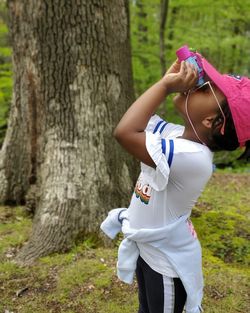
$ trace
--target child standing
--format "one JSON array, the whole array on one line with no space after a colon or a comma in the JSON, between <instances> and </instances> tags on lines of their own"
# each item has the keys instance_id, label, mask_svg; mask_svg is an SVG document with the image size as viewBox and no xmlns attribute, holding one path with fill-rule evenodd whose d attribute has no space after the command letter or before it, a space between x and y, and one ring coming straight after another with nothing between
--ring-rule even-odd
<instances>
[{"instance_id":1,"label":"child standing","mask_svg":"<svg viewBox=\"0 0 250 313\"><path fill-rule=\"evenodd\" d=\"M201 264L201 248L189 216L194 205L212 174L213 151L226 150L234 150L241 146L246 146L244 157L249 157L250 137L250 80L245 77L222 75L202 57L202 65L208 79L202 86L196 87L198 76L196 68L187 62L174 62L163 78L150 88L132 104L119 123L114 134L119 143L131 154L141 161L141 171L128 210L116 209L111 211L108 217L101 226L102 230L112 238L121 228L126 237L121 244L118 255L118 275L123 281L131 283L133 279L133 272L136 271L139 293L139 313L181 313L185 307L187 313L197 313L201 311L201 306L203 283ZM165 98L172 93L178 93L174 99L174 105L184 121L184 126L176 125L163 120L154 113Z\"/></svg>"}]
</instances>

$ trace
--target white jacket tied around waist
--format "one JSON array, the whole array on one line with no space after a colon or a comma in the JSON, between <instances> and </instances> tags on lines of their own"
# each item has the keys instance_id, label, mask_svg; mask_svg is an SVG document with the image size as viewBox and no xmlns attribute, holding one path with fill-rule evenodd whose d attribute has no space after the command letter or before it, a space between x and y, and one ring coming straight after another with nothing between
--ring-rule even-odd
<instances>
[{"instance_id":1,"label":"white jacket tied around waist","mask_svg":"<svg viewBox=\"0 0 250 313\"><path fill-rule=\"evenodd\" d=\"M198 313L202 311L201 304L203 293L203 277L202 272L201 249L199 241L192 233L192 227L190 227L189 214L181 216L178 220L172 222L161 228L147 229L134 229L130 228L130 224L127 215L126 209L120 208L110 211L107 217L101 225L102 231L112 239L116 236L118 232L122 231L125 237L121 243L118 251L117 274L120 280L126 283L132 283L139 253L137 243L146 243L160 249L165 255L179 276L183 284L187 294L186 309L186 313Z\"/></svg>"}]
</instances>

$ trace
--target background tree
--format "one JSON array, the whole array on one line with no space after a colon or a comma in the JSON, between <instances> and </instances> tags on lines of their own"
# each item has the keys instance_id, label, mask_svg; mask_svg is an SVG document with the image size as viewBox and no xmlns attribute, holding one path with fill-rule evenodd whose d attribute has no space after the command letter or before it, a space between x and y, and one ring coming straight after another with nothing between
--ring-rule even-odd
<instances>
[{"instance_id":1,"label":"background tree","mask_svg":"<svg viewBox=\"0 0 250 313\"><path fill-rule=\"evenodd\" d=\"M131 15L132 47L132 53L135 87L136 96L140 94L147 88L161 77L162 73L162 59L161 55L163 55L166 61L167 68L176 57L175 51L182 45L187 44L191 47L197 49L221 71L229 73L240 73L243 75L250 76L250 65L249 58L250 48L249 44L250 34L250 26L248 14L250 7L250 0L243 1L225 0L215 2L211 0L181 0L169 1L167 18L164 37L166 44L164 45L165 51L160 54L159 49L159 26L162 20L161 11L163 0L157 0L145 1L144 6L144 12L147 17L144 21L147 27L148 39L147 43L143 43L139 42L138 26L139 22L137 11L137 0L130 1ZM216 154L215 162L221 166L227 166L232 165L237 168L240 164L234 161L241 151L230 153L224 152ZM171 97L168 97L166 104L167 111L164 105L160 108L160 113L167 113L166 118L172 122L182 123L182 120L177 116L173 106Z\"/></svg>"},{"instance_id":2,"label":"background tree","mask_svg":"<svg viewBox=\"0 0 250 313\"><path fill-rule=\"evenodd\" d=\"M165 46L165 34L167 18L168 12L169 0L161 0L160 5L160 29L159 33L160 49L160 54L161 72L162 76L165 74L166 70L166 60L165 53L166 55Z\"/></svg>"},{"instance_id":3,"label":"background tree","mask_svg":"<svg viewBox=\"0 0 250 313\"><path fill-rule=\"evenodd\" d=\"M102 217L110 208L127 204L134 173L132 161L115 145L112 136L112 130L126 108L133 100L133 85L129 38L128 2L121 0L88 1L84 0L74 1L46 0L31 1L9 0L10 25L13 49L14 77L14 91L7 132L0 156L0 192L2 201L24 202L26 197L35 211L32 234L28 243L23 248L16 259L21 262L30 262L35 258L49 253L68 249L81 233L97 232Z\"/></svg>"}]
</instances>

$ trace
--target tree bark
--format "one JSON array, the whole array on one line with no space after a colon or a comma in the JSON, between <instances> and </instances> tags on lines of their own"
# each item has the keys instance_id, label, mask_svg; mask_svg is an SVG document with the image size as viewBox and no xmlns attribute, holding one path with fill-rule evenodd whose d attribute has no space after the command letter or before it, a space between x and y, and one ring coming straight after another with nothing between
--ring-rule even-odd
<instances>
[{"instance_id":1,"label":"tree bark","mask_svg":"<svg viewBox=\"0 0 250 313\"><path fill-rule=\"evenodd\" d=\"M75 1L49 0L9 0L8 4L11 18L15 80L14 95L8 131L1 154L0 184L5 183L5 195L2 200L10 199L18 202L28 195L35 209L35 213L31 237L17 257L18 262L29 263L38 257L54 252L68 250L78 236L98 231L100 222L108 210L114 207L127 205L134 179L134 161L121 151L112 136L112 131L122 114L134 98L129 36L128 2L123 0L79 0ZM14 193L12 185L16 186L18 193ZM18 166L13 166L16 161Z\"/></svg>"}]
</instances>

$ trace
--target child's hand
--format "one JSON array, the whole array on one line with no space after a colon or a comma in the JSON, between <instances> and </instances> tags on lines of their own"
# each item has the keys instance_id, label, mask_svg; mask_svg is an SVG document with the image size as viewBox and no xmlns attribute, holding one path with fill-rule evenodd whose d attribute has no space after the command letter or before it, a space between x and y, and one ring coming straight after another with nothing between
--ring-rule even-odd
<instances>
[{"instance_id":1,"label":"child's hand","mask_svg":"<svg viewBox=\"0 0 250 313\"><path fill-rule=\"evenodd\" d=\"M174 63L173 63L162 79L162 81L164 84L166 88L168 93L180 92L184 92L192 88L196 85L198 78L198 72L197 68L193 65L187 62L182 61L181 64L178 60Z\"/></svg>"},{"instance_id":2,"label":"child's hand","mask_svg":"<svg viewBox=\"0 0 250 313\"><path fill-rule=\"evenodd\" d=\"M170 67L167 71L166 74L174 73L178 73L180 71L181 63L177 58L176 60Z\"/></svg>"}]
</instances>

